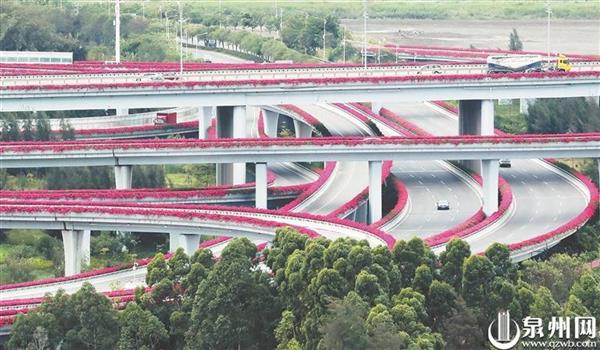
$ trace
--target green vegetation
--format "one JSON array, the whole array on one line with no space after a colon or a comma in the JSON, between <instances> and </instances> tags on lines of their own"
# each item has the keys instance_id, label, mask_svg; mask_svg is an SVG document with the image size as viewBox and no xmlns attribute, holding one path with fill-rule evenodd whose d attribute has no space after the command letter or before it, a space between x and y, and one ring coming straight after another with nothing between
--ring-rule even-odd
<instances>
[{"instance_id":1,"label":"green vegetation","mask_svg":"<svg viewBox=\"0 0 600 350\"><path fill-rule=\"evenodd\" d=\"M308 1L280 0L276 3L268 1L253 1L250 7L247 1L237 0L222 1L214 0L196 2L187 0L182 2L185 8L190 10L190 17L207 25L219 25L235 27L246 27L253 30L265 27L275 31L279 24L279 14L283 13L283 17L303 17L307 15L321 17L326 14L341 18L362 18L362 1L343 2L331 0ZM527 18L546 18L546 0L523 1L459 0L433 1L422 0L418 1L406 0L389 1L381 0L370 0L368 4L369 18L452 19L504 19ZM554 18L583 19L597 19L600 15L600 9L595 1L576 0L566 2L552 1L551 6ZM169 6L169 11L176 11L176 4ZM161 4L161 8L165 11L165 5ZM150 6L145 6L148 14ZM136 11L140 12L139 4ZM152 8L156 10L156 3Z\"/></svg>"},{"instance_id":2,"label":"green vegetation","mask_svg":"<svg viewBox=\"0 0 600 350\"><path fill-rule=\"evenodd\" d=\"M510 32L509 40L509 44L508 46L510 51L522 51L523 49L523 44L519 37L519 36L516 29L514 27L511 33Z\"/></svg>"},{"instance_id":3,"label":"green vegetation","mask_svg":"<svg viewBox=\"0 0 600 350\"><path fill-rule=\"evenodd\" d=\"M527 131L530 133L564 133L595 132L600 131L600 110L596 103L582 97L577 98L537 99L535 103L529 107L529 113L525 117L527 125Z\"/></svg>"},{"instance_id":4,"label":"green vegetation","mask_svg":"<svg viewBox=\"0 0 600 350\"><path fill-rule=\"evenodd\" d=\"M162 254L157 254L148 267L146 281L152 291L136 290L135 303L130 303L124 311L114 311L105 297L96 294L88 284L71 297L60 293L50 298L38 309L16 319L8 349L25 348L41 338L51 347L62 342L62 348L93 349L304 349L441 349L486 348L486 330L499 310L509 310L514 318L529 316L548 319L554 316L600 316L600 292L599 273L590 271L582 258L558 254L545 261L528 261L520 267L510 262L508 248L500 244L491 245L482 256L472 256L468 243L454 239L438 258L421 240L399 241L391 251L384 247L370 248L365 241L309 239L288 228L278 229L272 246L263 253L271 273L265 272L256 256L256 247L247 239L234 239L223 251L219 260L214 260L211 251L198 250L189 258L180 248L168 262ZM88 336L92 331L102 339Z\"/></svg>"}]
</instances>

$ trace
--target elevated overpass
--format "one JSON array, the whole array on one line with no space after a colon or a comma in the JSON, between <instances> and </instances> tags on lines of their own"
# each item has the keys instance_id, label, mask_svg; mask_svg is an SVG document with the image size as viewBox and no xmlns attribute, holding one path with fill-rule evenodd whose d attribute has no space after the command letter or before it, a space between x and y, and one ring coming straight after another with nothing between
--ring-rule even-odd
<instances>
[{"instance_id":1,"label":"elevated overpass","mask_svg":"<svg viewBox=\"0 0 600 350\"><path fill-rule=\"evenodd\" d=\"M385 102L447 100L483 100L525 98L550 98L600 95L600 71L563 72L493 75L481 74L414 76L399 76L392 74L365 74L357 68L357 77L329 75L319 72L315 72L315 77L289 78L267 77L263 74L247 75L244 79L208 81L142 82L124 83L116 82L88 83L72 85L66 84L35 86L4 86L1 91L0 102L0 112L22 111L139 108L162 108L175 105L182 107L305 104L367 101L378 103ZM80 103L83 97L86 103Z\"/></svg>"}]
</instances>

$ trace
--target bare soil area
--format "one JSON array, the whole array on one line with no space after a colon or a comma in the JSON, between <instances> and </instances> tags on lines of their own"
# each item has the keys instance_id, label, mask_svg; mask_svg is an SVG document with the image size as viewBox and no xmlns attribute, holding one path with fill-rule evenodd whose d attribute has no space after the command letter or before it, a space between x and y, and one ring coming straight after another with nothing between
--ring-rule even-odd
<instances>
[{"instance_id":1,"label":"bare soil area","mask_svg":"<svg viewBox=\"0 0 600 350\"><path fill-rule=\"evenodd\" d=\"M367 34L370 39L385 40L386 43L398 43L408 45L424 45L468 48L472 45L478 48L493 48L508 49L509 35L513 28L517 29L525 50L538 51L546 51L547 25L546 20L542 19L514 20L419 20L391 19L373 19L368 22ZM585 54L600 54L600 20L566 20L556 19L551 21L550 51L559 52ZM348 29L353 32L353 37L359 41L362 37L363 25L362 20L342 20L342 24L346 25Z\"/></svg>"}]
</instances>

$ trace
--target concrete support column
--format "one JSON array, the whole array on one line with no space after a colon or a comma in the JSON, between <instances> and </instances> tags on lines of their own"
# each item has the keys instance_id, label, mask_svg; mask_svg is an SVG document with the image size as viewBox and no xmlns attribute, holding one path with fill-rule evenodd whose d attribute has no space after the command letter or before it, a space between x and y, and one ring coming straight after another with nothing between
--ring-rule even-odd
<instances>
[{"instance_id":1,"label":"concrete support column","mask_svg":"<svg viewBox=\"0 0 600 350\"><path fill-rule=\"evenodd\" d=\"M175 252L181 245L180 240L181 242L181 234L179 233L175 233L171 232L170 234L169 232L169 251L171 252Z\"/></svg>"},{"instance_id":2,"label":"concrete support column","mask_svg":"<svg viewBox=\"0 0 600 350\"><path fill-rule=\"evenodd\" d=\"M65 261L65 276L69 276L80 273L82 262L89 263L90 257L90 230L63 230L62 233Z\"/></svg>"},{"instance_id":3,"label":"concrete support column","mask_svg":"<svg viewBox=\"0 0 600 350\"><path fill-rule=\"evenodd\" d=\"M279 117L279 113L272 111L267 110L263 110L263 118L265 133L270 137L277 137L277 130Z\"/></svg>"},{"instance_id":4,"label":"concrete support column","mask_svg":"<svg viewBox=\"0 0 600 350\"><path fill-rule=\"evenodd\" d=\"M493 100L461 100L459 103L459 135L481 135L485 136L494 135L494 104ZM476 160L461 161L463 165L481 175L481 162Z\"/></svg>"},{"instance_id":5,"label":"concrete support column","mask_svg":"<svg viewBox=\"0 0 600 350\"><path fill-rule=\"evenodd\" d=\"M208 139L208 130L211 125L211 120L214 115L214 107L210 106L208 107L199 107L198 115L199 129L199 139Z\"/></svg>"},{"instance_id":6,"label":"concrete support column","mask_svg":"<svg viewBox=\"0 0 600 350\"><path fill-rule=\"evenodd\" d=\"M520 102L520 114L527 115L528 115L528 110L530 105L534 104L536 100L535 98L523 98L519 100Z\"/></svg>"},{"instance_id":7,"label":"concrete support column","mask_svg":"<svg viewBox=\"0 0 600 350\"><path fill-rule=\"evenodd\" d=\"M117 108L116 111L116 115L118 116L122 116L129 115L129 109L127 108Z\"/></svg>"},{"instance_id":8,"label":"concrete support column","mask_svg":"<svg viewBox=\"0 0 600 350\"><path fill-rule=\"evenodd\" d=\"M483 211L488 216L492 214L498 210L498 189L499 167L499 160L494 159L492 160L481 160L481 166L482 170L481 173L483 184Z\"/></svg>"},{"instance_id":9,"label":"concrete support column","mask_svg":"<svg viewBox=\"0 0 600 350\"><path fill-rule=\"evenodd\" d=\"M255 164L255 204L256 208L266 209L268 204L267 199L267 163L262 162Z\"/></svg>"},{"instance_id":10,"label":"concrete support column","mask_svg":"<svg viewBox=\"0 0 600 350\"><path fill-rule=\"evenodd\" d=\"M217 109L217 138L242 138L246 137L245 127L246 119L246 110L245 106L219 106ZM217 164L217 184L221 185L228 184L242 184L246 182L246 163L235 163L233 164Z\"/></svg>"},{"instance_id":11,"label":"concrete support column","mask_svg":"<svg viewBox=\"0 0 600 350\"><path fill-rule=\"evenodd\" d=\"M369 207L369 223L372 223L381 219L382 217L382 187L381 183L382 175L382 161L368 161L369 175L369 195L368 199Z\"/></svg>"},{"instance_id":12,"label":"concrete support column","mask_svg":"<svg viewBox=\"0 0 600 350\"><path fill-rule=\"evenodd\" d=\"M199 246L201 236L198 234L181 234L180 237L180 247L183 247L185 253L189 256L193 255L198 248Z\"/></svg>"},{"instance_id":13,"label":"concrete support column","mask_svg":"<svg viewBox=\"0 0 600 350\"><path fill-rule=\"evenodd\" d=\"M302 122L295 119L293 120L296 138L307 138L312 136L312 127Z\"/></svg>"},{"instance_id":14,"label":"concrete support column","mask_svg":"<svg viewBox=\"0 0 600 350\"><path fill-rule=\"evenodd\" d=\"M377 102L372 102L371 104L371 108L372 112L378 115L383 105L381 103Z\"/></svg>"},{"instance_id":15,"label":"concrete support column","mask_svg":"<svg viewBox=\"0 0 600 350\"><path fill-rule=\"evenodd\" d=\"M132 166L114 166L114 170L116 189L132 189Z\"/></svg>"}]
</instances>

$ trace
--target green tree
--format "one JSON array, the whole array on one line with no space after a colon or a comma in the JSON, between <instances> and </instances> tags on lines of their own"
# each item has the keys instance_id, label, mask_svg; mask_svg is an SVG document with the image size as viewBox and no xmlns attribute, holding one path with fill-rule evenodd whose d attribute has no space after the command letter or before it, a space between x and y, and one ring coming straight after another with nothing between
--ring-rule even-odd
<instances>
[{"instance_id":1,"label":"green tree","mask_svg":"<svg viewBox=\"0 0 600 350\"><path fill-rule=\"evenodd\" d=\"M592 132L600 130L600 111L598 106L594 103L587 100L586 98L581 97L579 98L537 99L535 103L529 107L529 113L525 116L527 124L527 129L529 133L565 133Z\"/></svg>"},{"instance_id":2,"label":"green tree","mask_svg":"<svg viewBox=\"0 0 600 350\"><path fill-rule=\"evenodd\" d=\"M509 43L509 50L514 51L522 51L523 49L523 45L515 28L514 27L511 33L510 32Z\"/></svg>"},{"instance_id":3,"label":"green tree","mask_svg":"<svg viewBox=\"0 0 600 350\"><path fill-rule=\"evenodd\" d=\"M323 321L320 331L323 335L319 348L326 349L365 349L367 342L367 332L365 322L368 310L368 306L357 293L350 292L342 299L334 299L327 307L327 314Z\"/></svg>"},{"instance_id":4,"label":"green tree","mask_svg":"<svg viewBox=\"0 0 600 350\"><path fill-rule=\"evenodd\" d=\"M494 271L494 266L487 257L473 255L464 262L462 295L468 306L480 306L486 301L486 297L492 282L495 276Z\"/></svg>"},{"instance_id":5,"label":"green tree","mask_svg":"<svg viewBox=\"0 0 600 350\"><path fill-rule=\"evenodd\" d=\"M11 329L10 338L7 345L7 349L52 349L57 347L60 342L60 335L58 332L58 326L54 315L44 312L34 311L24 315L19 315L16 320Z\"/></svg>"},{"instance_id":6,"label":"green tree","mask_svg":"<svg viewBox=\"0 0 600 350\"><path fill-rule=\"evenodd\" d=\"M440 262L442 265L440 272L441 278L452 286L457 292L461 291L463 276L463 266L465 261L471 254L469 246L465 241L454 238L446 245L446 249L440 255Z\"/></svg>"},{"instance_id":7,"label":"green tree","mask_svg":"<svg viewBox=\"0 0 600 350\"><path fill-rule=\"evenodd\" d=\"M438 330L442 323L452 315L456 307L456 294L450 285L447 282L433 281L429 288L427 299L427 312L431 319L431 323L433 330Z\"/></svg>"},{"instance_id":8,"label":"green tree","mask_svg":"<svg viewBox=\"0 0 600 350\"><path fill-rule=\"evenodd\" d=\"M142 310L136 303L130 302L125 309L120 315L121 325L121 331L119 340L117 344L117 349L122 350L135 350L144 348L151 349L156 349L159 342L167 339L167 331L164 326L157 317L147 310Z\"/></svg>"},{"instance_id":9,"label":"green tree","mask_svg":"<svg viewBox=\"0 0 600 350\"><path fill-rule=\"evenodd\" d=\"M236 239L223 250L222 258L213 268L206 279L201 282L193 304L193 308L190 319L191 325L186 335L187 348L202 349L230 348L258 349L275 347L272 335L276 324L276 320L282 311L274 297L274 289L269 285L268 280L263 272L254 270L249 258L249 251L243 239Z\"/></svg>"},{"instance_id":10,"label":"green tree","mask_svg":"<svg viewBox=\"0 0 600 350\"><path fill-rule=\"evenodd\" d=\"M600 278L591 271L586 271L575 284L571 290L571 294L579 299L582 303L591 313L595 318L600 318Z\"/></svg>"},{"instance_id":11,"label":"green tree","mask_svg":"<svg viewBox=\"0 0 600 350\"><path fill-rule=\"evenodd\" d=\"M49 141L53 139L53 137L52 132L49 120L44 116L41 117L36 119L36 128L35 126L36 134L35 139L38 141Z\"/></svg>"},{"instance_id":12,"label":"green tree","mask_svg":"<svg viewBox=\"0 0 600 350\"><path fill-rule=\"evenodd\" d=\"M75 140L75 131L71 124L68 120L66 120L63 118L61 118L60 123L60 128L61 138L63 141L68 140Z\"/></svg>"},{"instance_id":13,"label":"green tree","mask_svg":"<svg viewBox=\"0 0 600 350\"><path fill-rule=\"evenodd\" d=\"M561 315L561 308L559 304L553 299L551 294L549 290L544 287L540 287L535 294L533 303L530 309L531 317L537 317L541 318L546 322L550 321L553 316Z\"/></svg>"}]
</instances>

